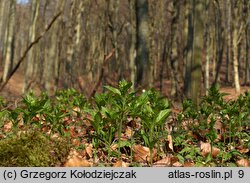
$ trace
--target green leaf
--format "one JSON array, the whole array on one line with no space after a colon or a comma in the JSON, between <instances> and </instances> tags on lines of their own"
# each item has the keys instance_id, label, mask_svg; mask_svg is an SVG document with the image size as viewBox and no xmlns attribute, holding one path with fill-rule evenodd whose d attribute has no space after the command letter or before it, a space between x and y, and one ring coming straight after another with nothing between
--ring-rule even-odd
<instances>
[{"instance_id":1,"label":"green leaf","mask_svg":"<svg viewBox=\"0 0 250 183\"><path fill-rule=\"evenodd\" d=\"M156 123L158 123L164 120L165 118L166 120L166 116L167 118L171 110L169 109L164 109L166 110L161 110L158 115L156 119Z\"/></svg>"},{"instance_id":2,"label":"green leaf","mask_svg":"<svg viewBox=\"0 0 250 183\"><path fill-rule=\"evenodd\" d=\"M120 147L125 147L126 146L128 147L132 144L128 141L121 141L120 143Z\"/></svg>"},{"instance_id":3,"label":"green leaf","mask_svg":"<svg viewBox=\"0 0 250 183\"><path fill-rule=\"evenodd\" d=\"M179 154L176 155L180 162L180 163L184 163L185 162L185 158Z\"/></svg>"},{"instance_id":4,"label":"green leaf","mask_svg":"<svg viewBox=\"0 0 250 183\"><path fill-rule=\"evenodd\" d=\"M130 88L131 88L132 84L131 82L128 82L124 80L123 80L119 82L119 86L120 92L121 90L123 94L127 93Z\"/></svg>"},{"instance_id":5,"label":"green leaf","mask_svg":"<svg viewBox=\"0 0 250 183\"><path fill-rule=\"evenodd\" d=\"M105 86L105 88L106 88L112 92L116 94L121 95L121 92L116 88L109 86Z\"/></svg>"},{"instance_id":6,"label":"green leaf","mask_svg":"<svg viewBox=\"0 0 250 183\"><path fill-rule=\"evenodd\" d=\"M97 112L94 117L94 121L98 123L102 121L102 117L100 112Z\"/></svg>"}]
</instances>

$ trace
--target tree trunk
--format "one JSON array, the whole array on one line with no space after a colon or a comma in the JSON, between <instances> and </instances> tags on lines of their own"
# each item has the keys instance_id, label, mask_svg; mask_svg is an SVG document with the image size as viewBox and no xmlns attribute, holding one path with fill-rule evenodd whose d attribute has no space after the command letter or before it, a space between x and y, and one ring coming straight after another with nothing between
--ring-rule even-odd
<instances>
[{"instance_id":1,"label":"tree trunk","mask_svg":"<svg viewBox=\"0 0 250 183\"><path fill-rule=\"evenodd\" d=\"M193 39L194 39L192 51L193 53L192 61L191 78L191 88L190 95L191 93L191 98L197 106L199 103L200 92L201 86L201 69L202 49L202 44L201 42L203 34L203 25L202 18L203 6L200 0L193 0L193 10L192 15L193 13L194 29L194 35Z\"/></svg>"},{"instance_id":2,"label":"tree trunk","mask_svg":"<svg viewBox=\"0 0 250 183\"><path fill-rule=\"evenodd\" d=\"M136 33L137 38L136 51L137 55L136 60L136 85L138 86L147 87L153 84L151 83L152 78L150 70L149 53L149 28L148 21L149 23L148 10L148 1L146 0L136 0Z\"/></svg>"},{"instance_id":3,"label":"tree trunk","mask_svg":"<svg viewBox=\"0 0 250 183\"><path fill-rule=\"evenodd\" d=\"M130 28L129 26L130 34L130 42L129 55L130 63L129 61L130 73L130 79L133 84L133 88L136 80L135 81L136 68L135 64L136 52L135 48L136 46L136 37L135 20L135 0L129 0L129 4L130 18Z\"/></svg>"},{"instance_id":4,"label":"tree trunk","mask_svg":"<svg viewBox=\"0 0 250 183\"><path fill-rule=\"evenodd\" d=\"M250 74L249 71L249 27L250 27L248 22L247 17L249 18L249 16L250 10L249 12L250 7L250 3L246 0L244 2L244 9L245 15L244 13L245 20L244 18L244 23L246 26L244 32L244 48L245 52L244 59L245 57L244 61L245 63L244 78L244 83L245 85L248 84Z\"/></svg>"},{"instance_id":5,"label":"tree trunk","mask_svg":"<svg viewBox=\"0 0 250 183\"><path fill-rule=\"evenodd\" d=\"M245 76L244 81L245 85L248 83L250 74L249 71L249 40L248 25L245 31Z\"/></svg>"},{"instance_id":6,"label":"tree trunk","mask_svg":"<svg viewBox=\"0 0 250 183\"><path fill-rule=\"evenodd\" d=\"M178 74L177 70L178 66L178 61L177 46L178 48L177 41L177 23L179 18L180 10L180 2L176 1L174 1L172 7L172 12L173 12L172 16L170 34L170 43L168 46L170 50L168 55L170 64L169 64L171 79L170 77L171 83L171 93L170 91L171 97L177 98L178 92Z\"/></svg>"},{"instance_id":7,"label":"tree trunk","mask_svg":"<svg viewBox=\"0 0 250 183\"><path fill-rule=\"evenodd\" d=\"M216 70L214 81L213 85L214 84L218 83L219 79L219 76L222 63L223 56L224 44L223 28L222 25L222 17L221 8L219 2L220 1L216 1L214 9L215 11L215 43L216 47L215 52Z\"/></svg>"},{"instance_id":8,"label":"tree trunk","mask_svg":"<svg viewBox=\"0 0 250 183\"><path fill-rule=\"evenodd\" d=\"M4 65L3 78L3 82L5 82L8 78L13 66L14 55L15 47L15 29L16 11L16 2L15 0L11 0L10 2L10 6L8 22L6 33L6 40L4 58Z\"/></svg>"},{"instance_id":9,"label":"tree trunk","mask_svg":"<svg viewBox=\"0 0 250 183\"><path fill-rule=\"evenodd\" d=\"M210 5L209 0L205 2L205 10L206 8L205 15L205 23L204 40L205 54L206 55L205 62L205 85L206 94L207 96L208 92L210 86L209 81L209 73L210 57L211 57L210 54L211 47L210 46L211 42L210 31L210 26L211 22L209 18L209 7Z\"/></svg>"},{"instance_id":10,"label":"tree trunk","mask_svg":"<svg viewBox=\"0 0 250 183\"><path fill-rule=\"evenodd\" d=\"M234 77L235 89L236 93L240 93L240 87L239 76L238 61L237 46L237 34L235 30L234 29L233 40L233 63Z\"/></svg>"},{"instance_id":11,"label":"tree trunk","mask_svg":"<svg viewBox=\"0 0 250 183\"><path fill-rule=\"evenodd\" d=\"M184 94L187 98L191 98L190 94L191 88L191 80L192 64L193 54L192 50L194 38L194 32L193 17L193 13L191 7L191 2L193 1L189 0L186 6L187 16L187 29L185 29L185 33L187 34L186 49L185 58L186 56L186 64L184 80Z\"/></svg>"},{"instance_id":12,"label":"tree trunk","mask_svg":"<svg viewBox=\"0 0 250 183\"><path fill-rule=\"evenodd\" d=\"M119 79L121 79L123 77L123 73L122 72L123 68L120 57L118 45L119 28L120 28L119 25L118 18L119 14L118 12L119 8L120 0L108 0L108 11L109 25L109 29L112 35L111 40L112 46L115 50L115 62L112 66L112 69L116 70L118 74Z\"/></svg>"},{"instance_id":13,"label":"tree trunk","mask_svg":"<svg viewBox=\"0 0 250 183\"><path fill-rule=\"evenodd\" d=\"M55 32L53 33L56 38L56 52L55 56L54 71L54 84L55 82L54 90L55 90L59 87L60 73L60 66L63 64L61 64L63 49L62 50L64 38L63 32L64 34L63 17L62 15L61 18L60 16L58 22L55 26ZM57 5L59 10L63 12L65 8L65 0L60 0Z\"/></svg>"},{"instance_id":14,"label":"tree trunk","mask_svg":"<svg viewBox=\"0 0 250 183\"><path fill-rule=\"evenodd\" d=\"M25 80L23 90L23 92L26 92L28 90L30 83L31 82L32 82L34 71L34 58L35 48L31 48L31 49L28 54L27 59L26 69L25 76ZM32 3L32 18L29 30L29 43L33 42L35 40L36 36L36 31L38 16L39 14L40 0L33 0Z\"/></svg>"},{"instance_id":15,"label":"tree trunk","mask_svg":"<svg viewBox=\"0 0 250 183\"><path fill-rule=\"evenodd\" d=\"M201 69L202 49L202 45L203 27L203 23L201 17L202 19L203 6L200 0L193 0L191 1L192 7L191 12L189 16L189 21L188 46L187 46L189 50L188 52L187 63L188 69L187 67L186 84L186 94L188 98L190 98L197 106L199 103L200 92L201 82Z\"/></svg>"},{"instance_id":16,"label":"tree trunk","mask_svg":"<svg viewBox=\"0 0 250 183\"><path fill-rule=\"evenodd\" d=\"M240 27L242 26L240 21L239 8L237 2L232 2L230 3L229 4L229 8L231 8L232 18L231 27L232 25L232 45L233 61L233 65L234 79L235 89L236 93L240 94L240 87L239 74L239 70L238 65L239 67L238 52L238 46L240 42L241 34L241 29Z\"/></svg>"},{"instance_id":17,"label":"tree trunk","mask_svg":"<svg viewBox=\"0 0 250 183\"><path fill-rule=\"evenodd\" d=\"M55 23L55 24L51 29L51 31L50 40L47 41L51 44L47 45L47 48L49 48L45 51L49 52L46 54L48 55L46 59L44 60L45 64L44 63L43 77L43 81L45 90L49 93L53 93L53 90L54 92L56 88L55 79L53 78L59 77L56 75L58 68L58 61L59 63L58 56L58 37L59 27L61 22L59 21ZM56 8L55 15L64 9L64 5L65 1L63 0L57 1ZM51 85L52 83L54 84L52 89ZM55 69L53 71L53 67L54 65Z\"/></svg>"},{"instance_id":18,"label":"tree trunk","mask_svg":"<svg viewBox=\"0 0 250 183\"><path fill-rule=\"evenodd\" d=\"M231 71L232 55L232 48L231 50L232 43L232 39L231 22L231 12L230 1L225 1L226 16L224 17L228 17L226 19L226 36L227 34L226 41L227 50L226 61L226 82L231 82Z\"/></svg>"},{"instance_id":19,"label":"tree trunk","mask_svg":"<svg viewBox=\"0 0 250 183\"><path fill-rule=\"evenodd\" d=\"M0 2L0 38L1 42L5 42L5 37L7 36L4 36L5 32L6 32L6 28L8 23L8 13L7 13L9 10L9 3L10 1L3 0L1 1ZM3 55L4 51L3 50L4 46L3 44L0 44L0 51Z\"/></svg>"}]
</instances>

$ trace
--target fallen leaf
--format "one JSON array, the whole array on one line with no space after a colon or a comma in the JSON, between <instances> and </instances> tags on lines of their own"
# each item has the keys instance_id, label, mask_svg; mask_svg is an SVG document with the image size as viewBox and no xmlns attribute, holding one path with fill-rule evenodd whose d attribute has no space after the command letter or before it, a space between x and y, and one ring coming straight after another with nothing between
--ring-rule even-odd
<instances>
[{"instance_id":1,"label":"fallen leaf","mask_svg":"<svg viewBox=\"0 0 250 183\"><path fill-rule=\"evenodd\" d=\"M179 158L175 156L171 157L171 164L175 164L174 163L179 161Z\"/></svg>"},{"instance_id":2,"label":"fallen leaf","mask_svg":"<svg viewBox=\"0 0 250 183\"><path fill-rule=\"evenodd\" d=\"M82 158L79 153L75 150L71 150L68 157L68 160L65 162L64 167L91 167L92 165L92 163Z\"/></svg>"},{"instance_id":3,"label":"fallen leaf","mask_svg":"<svg viewBox=\"0 0 250 183\"><path fill-rule=\"evenodd\" d=\"M125 163L124 161L120 160L116 162L113 166L114 167L128 167L129 165L129 163Z\"/></svg>"},{"instance_id":4,"label":"fallen leaf","mask_svg":"<svg viewBox=\"0 0 250 183\"><path fill-rule=\"evenodd\" d=\"M112 151L114 151L118 148L118 144L116 142L114 145L113 143L110 147Z\"/></svg>"},{"instance_id":5,"label":"fallen leaf","mask_svg":"<svg viewBox=\"0 0 250 183\"><path fill-rule=\"evenodd\" d=\"M148 162L150 159L150 149L147 147L140 145L134 145L132 148L132 149L134 152L134 161L144 163L144 162ZM154 161L157 157L157 150L155 149L153 149L152 156L152 157Z\"/></svg>"},{"instance_id":6,"label":"fallen leaf","mask_svg":"<svg viewBox=\"0 0 250 183\"><path fill-rule=\"evenodd\" d=\"M79 107L75 106L72 108L72 116L77 117L79 115L77 114L81 112L81 109Z\"/></svg>"},{"instance_id":7,"label":"fallen leaf","mask_svg":"<svg viewBox=\"0 0 250 183\"><path fill-rule=\"evenodd\" d=\"M171 135L168 135L167 140L168 138L168 145L171 150L174 151L173 144L173 140Z\"/></svg>"},{"instance_id":8,"label":"fallen leaf","mask_svg":"<svg viewBox=\"0 0 250 183\"><path fill-rule=\"evenodd\" d=\"M127 126L126 131L125 129L125 134L129 139L133 136L134 132L131 127Z\"/></svg>"},{"instance_id":9,"label":"fallen leaf","mask_svg":"<svg viewBox=\"0 0 250 183\"><path fill-rule=\"evenodd\" d=\"M3 131L6 132L10 132L13 126L13 123L10 121L8 121L8 122L4 124Z\"/></svg>"},{"instance_id":10,"label":"fallen leaf","mask_svg":"<svg viewBox=\"0 0 250 183\"><path fill-rule=\"evenodd\" d=\"M214 158L220 153L220 149L216 147L213 147L212 150L212 157Z\"/></svg>"},{"instance_id":11,"label":"fallen leaf","mask_svg":"<svg viewBox=\"0 0 250 183\"><path fill-rule=\"evenodd\" d=\"M81 142L80 143L79 139L72 139L71 141L74 146L80 146Z\"/></svg>"},{"instance_id":12,"label":"fallen leaf","mask_svg":"<svg viewBox=\"0 0 250 183\"><path fill-rule=\"evenodd\" d=\"M182 167L183 165L178 161L174 163L173 162L173 167Z\"/></svg>"},{"instance_id":13,"label":"fallen leaf","mask_svg":"<svg viewBox=\"0 0 250 183\"><path fill-rule=\"evenodd\" d=\"M153 164L153 167L170 167L171 165L171 157L169 156L167 156L162 159L158 161Z\"/></svg>"},{"instance_id":14,"label":"fallen leaf","mask_svg":"<svg viewBox=\"0 0 250 183\"><path fill-rule=\"evenodd\" d=\"M203 157L206 157L210 152L211 154L211 144L209 143L205 143L201 141L200 144L201 153ZM212 157L214 158L220 153L220 149L216 147L213 147L212 150Z\"/></svg>"},{"instance_id":15,"label":"fallen leaf","mask_svg":"<svg viewBox=\"0 0 250 183\"><path fill-rule=\"evenodd\" d=\"M211 151L211 147L210 143L208 143L200 142L200 147L202 156L204 157L208 155Z\"/></svg>"},{"instance_id":16,"label":"fallen leaf","mask_svg":"<svg viewBox=\"0 0 250 183\"><path fill-rule=\"evenodd\" d=\"M195 165L193 161L185 161L183 166L186 167L194 167L194 165Z\"/></svg>"},{"instance_id":17,"label":"fallen leaf","mask_svg":"<svg viewBox=\"0 0 250 183\"><path fill-rule=\"evenodd\" d=\"M249 152L249 148L245 148L241 146L240 146L236 148L241 154L245 154Z\"/></svg>"},{"instance_id":18,"label":"fallen leaf","mask_svg":"<svg viewBox=\"0 0 250 183\"><path fill-rule=\"evenodd\" d=\"M250 163L248 159L241 159L236 162L238 166L243 167L250 167Z\"/></svg>"},{"instance_id":19,"label":"fallen leaf","mask_svg":"<svg viewBox=\"0 0 250 183\"><path fill-rule=\"evenodd\" d=\"M92 144L88 144L86 145L86 149L85 149L87 154L89 157L90 158L94 157L93 156L93 149L91 148L93 148Z\"/></svg>"}]
</instances>

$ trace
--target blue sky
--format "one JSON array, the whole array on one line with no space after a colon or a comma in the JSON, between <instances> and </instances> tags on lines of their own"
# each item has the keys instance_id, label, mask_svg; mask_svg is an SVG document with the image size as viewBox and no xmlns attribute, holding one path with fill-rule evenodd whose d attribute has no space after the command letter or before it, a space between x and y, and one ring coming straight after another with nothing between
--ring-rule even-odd
<instances>
[{"instance_id":1,"label":"blue sky","mask_svg":"<svg viewBox=\"0 0 250 183\"><path fill-rule=\"evenodd\" d=\"M30 1L28 0L17 0L17 3L28 3Z\"/></svg>"}]
</instances>

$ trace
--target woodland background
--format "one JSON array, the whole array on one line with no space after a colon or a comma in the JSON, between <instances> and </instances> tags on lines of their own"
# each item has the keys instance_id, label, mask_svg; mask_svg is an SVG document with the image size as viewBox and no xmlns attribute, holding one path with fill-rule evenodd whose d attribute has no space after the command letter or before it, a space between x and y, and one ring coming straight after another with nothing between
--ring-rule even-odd
<instances>
[{"instance_id":1,"label":"woodland background","mask_svg":"<svg viewBox=\"0 0 250 183\"><path fill-rule=\"evenodd\" d=\"M249 85L250 77L249 73L250 11L250 0L112 0L32 0L25 2L13 0L0 0L0 62L1 94L7 96L24 93L31 89L38 91L46 91L52 95L57 89L74 88L89 96L104 90L102 86L107 85L116 86L119 80L124 78L135 83L135 87L140 88L155 87L170 98L179 99L186 97L193 99L195 103L199 103L199 97L204 94L211 85L218 84L235 88L236 93L239 93L242 85ZM17 82L12 82L15 77Z\"/></svg>"}]
</instances>

